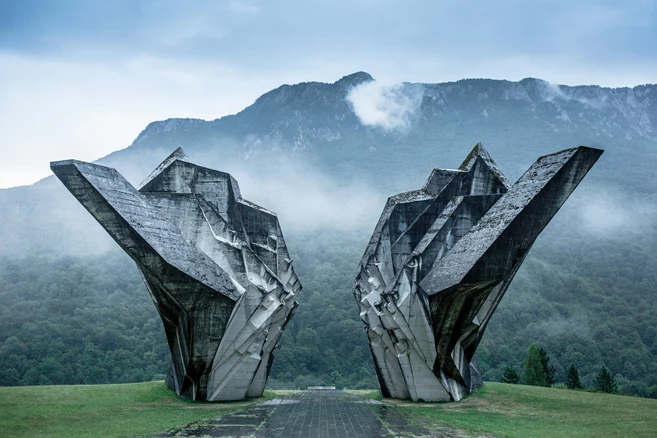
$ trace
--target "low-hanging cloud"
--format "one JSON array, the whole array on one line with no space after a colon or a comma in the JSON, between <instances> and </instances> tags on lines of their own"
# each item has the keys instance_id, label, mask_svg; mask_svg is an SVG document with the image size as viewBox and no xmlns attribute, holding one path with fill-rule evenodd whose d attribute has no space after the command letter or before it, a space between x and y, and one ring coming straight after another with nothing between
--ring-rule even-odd
<instances>
[{"instance_id":1,"label":"low-hanging cloud","mask_svg":"<svg viewBox=\"0 0 657 438\"><path fill-rule=\"evenodd\" d=\"M241 192L245 198L277 213L284 231L290 229L305 232L321 229L346 230L355 229L369 229L373 227L385 202L385 197L371 189L363 182L343 181L327 175L310 165L295 163L290 160L278 160L275 168L268 172L259 172L243 164L234 164L227 167L239 183Z\"/></svg>"},{"instance_id":2,"label":"low-hanging cloud","mask_svg":"<svg viewBox=\"0 0 657 438\"><path fill-rule=\"evenodd\" d=\"M238 182L242 196L246 199L276 213L279 218L284 232L289 228L301 232L312 232L320 229L339 230L369 230L374 226L387 197L375 190L364 181L341 179L330 175L299 157L290 157L283 154L245 160L239 156L229 156L221 150L209 148L205 151L187 150L191 162L231 174ZM134 151L129 160L124 159L106 164L114 166L134 185L138 185L171 150L158 148L154 150Z\"/></svg>"},{"instance_id":3,"label":"low-hanging cloud","mask_svg":"<svg viewBox=\"0 0 657 438\"><path fill-rule=\"evenodd\" d=\"M285 236L328 232L369 234L377 221L386 197L364 182L337 178L296 157L272 156L256 161L228 155L222 149L214 150L210 148L202 152L189 150L190 162L229 173L237 180L244 198L276 213ZM26 195L0 190L0 204L7 206L0 213L5 215L6 228L13 231L0 233L0 255L21 254L37 251L41 253L97 254L118 248L116 244L103 229L55 177L52 176L27 189ZM100 164L116 168L136 188L159 162L171 153L171 148L162 147L153 149L134 149L128 154L120 154L102 159ZM51 212L47 220L33 213L35 201L45 211Z\"/></svg>"},{"instance_id":4,"label":"low-hanging cloud","mask_svg":"<svg viewBox=\"0 0 657 438\"><path fill-rule=\"evenodd\" d=\"M584 222L590 230L600 232L609 232L616 231L617 229L630 222L630 217L629 212L622 209L617 205L612 204L611 200L605 199L594 199L586 203L581 206L581 216Z\"/></svg>"},{"instance_id":5,"label":"low-hanging cloud","mask_svg":"<svg viewBox=\"0 0 657 438\"><path fill-rule=\"evenodd\" d=\"M602 93L600 89L596 88L592 91L573 88L553 83L543 80L537 80L536 83L540 94L543 99L550 102L561 101L576 101L580 103L591 107L598 110L604 109L607 105L607 94ZM588 97L581 95L583 93L589 93Z\"/></svg>"},{"instance_id":6,"label":"low-hanging cloud","mask_svg":"<svg viewBox=\"0 0 657 438\"><path fill-rule=\"evenodd\" d=\"M606 190L602 189L583 196L577 208L580 223L587 232L599 235L625 235L632 234L647 235L657 216L657 211L652 202L646 202L646 199L626 193L621 193L611 189Z\"/></svg>"},{"instance_id":7,"label":"low-hanging cloud","mask_svg":"<svg viewBox=\"0 0 657 438\"><path fill-rule=\"evenodd\" d=\"M400 130L406 130L410 128L414 116L422 103L423 93L423 87L404 84L385 85L375 81L368 81L355 87L347 94L347 100L351 105L354 112L363 125L379 127L387 131Z\"/></svg>"}]
</instances>

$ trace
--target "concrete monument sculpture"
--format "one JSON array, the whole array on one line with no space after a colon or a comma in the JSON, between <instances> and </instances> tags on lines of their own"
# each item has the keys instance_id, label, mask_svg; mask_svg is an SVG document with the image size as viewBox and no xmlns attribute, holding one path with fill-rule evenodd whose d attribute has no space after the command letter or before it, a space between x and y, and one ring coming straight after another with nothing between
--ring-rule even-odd
<instances>
[{"instance_id":1,"label":"concrete monument sculpture","mask_svg":"<svg viewBox=\"0 0 657 438\"><path fill-rule=\"evenodd\" d=\"M179 395L196 400L235 400L261 395L273 360L272 352L296 306L295 296L301 291L276 215L242 198L237 182L229 174L192 164L180 147L157 167L137 190L113 168L72 160L52 162L51 169L67 188L135 262L163 321L172 357L171 367L165 383Z\"/></svg>"},{"instance_id":2,"label":"concrete monument sculpture","mask_svg":"<svg viewBox=\"0 0 657 438\"><path fill-rule=\"evenodd\" d=\"M389 198L359 266L354 292L367 333L381 392L385 397L430 401L458 401L481 383L481 377L473 357L488 322L535 240L604 151L585 147L569 149L539 158L513 186L509 183L482 145L478 143L458 170L434 169L423 188Z\"/></svg>"}]
</instances>

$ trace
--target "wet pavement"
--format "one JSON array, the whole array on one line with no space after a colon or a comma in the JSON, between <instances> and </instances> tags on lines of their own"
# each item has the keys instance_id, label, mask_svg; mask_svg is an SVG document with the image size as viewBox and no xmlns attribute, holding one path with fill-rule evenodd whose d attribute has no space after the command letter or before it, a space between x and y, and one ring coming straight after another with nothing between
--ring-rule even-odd
<instances>
[{"instance_id":1,"label":"wet pavement","mask_svg":"<svg viewBox=\"0 0 657 438\"><path fill-rule=\"evenodd\" d=\"M279 398L260 403L242 411L216 418L194 423L176 430L154 434L152 437L253 437L258 438L281 437L311 437L315 438L360 437L459 437L481 436L437 423L428 423L416 418L409 419L407 413L398 407L338 390L318 390L316 391L302 391Z\"/></svg>"}]
</instances>

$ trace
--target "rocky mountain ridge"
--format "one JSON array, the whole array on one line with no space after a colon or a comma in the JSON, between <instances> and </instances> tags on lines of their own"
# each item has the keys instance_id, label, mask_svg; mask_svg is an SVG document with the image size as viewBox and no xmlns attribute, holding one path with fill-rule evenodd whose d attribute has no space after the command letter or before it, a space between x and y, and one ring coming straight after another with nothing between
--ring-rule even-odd
<instances>
[{"instance_id":1,"label":"rocky mountain ridge","mask_svg":"<svg viewBox=\"0 0 657 438\"><path fill-rule=\"evenodd\" d=\"M569 86L555 85L539 79L527 78L518 82L486 79L466 79L454 82L431 84L404 83L392 86L380 85L368 73L360 72L345 77L331 84L311 82L282 86L263 95L241 112L210 121L195 119L170 119L150 123L129 146L98 161L122 169L137 180L140 169L154 167L162 157L181 145L193 157L199 157L210 165L220 166L229 161L249 166L258 171L266 170L273 159L301 160L329 174L344 179L358 178L394 191L417 185L433 167L448 167L458 165L460 156L482 141L496 158L507 164L510 179L515 179L538 156L568 147L584 145L605 149L608 153L601 164L612 184L618 184L624 179L625 163L637 156L657 160L657 85L643 85L630 88L606 88L598 86ZM646 192L657 191L657 183L641 176L649 172L648 161L633 162L639 169L640 188ZM383 123L399 115L394 111L403 111L404 123L394 127ZM390 176L383 181L378 181L382 172Z\"/></svg>"},{"instance_id":2,"label":"rocky mountain ridge","mask_svg":"<svg viewBox=\"0 0 657 438\"><path fill-rule=\"evenodd\" d=\"M468 79L437 84L407 83L401 84L401 93L420 94L422 98L414 124L430 123L446 117L462 115L465 110L478 113L482 120L499 117L500 113L513 105L533 118L543 117L545 124L554 130L568 132L584 129L591 129L595 136L612 138L619 136L628 140L636 138L655 139L657 134L657 85L652 84L621 88L606 88L595 85L581 86L555 85L539 79L527 78L518 82L486 79ZM194 119L170 119L151 123L141 133L130 147L144 147L152 145L163 137L192 131L222 133L240 142L245 160L259 147L272 150L285 150L293 153L303 149L311 149L315 142L332 142L342 137L340 133L344 128L359 129L358 118L348 100L348 96L356 87L374 80L368 73L359 72L344 77L332 84L309 82L292 85L284 85L261 96L253 104L236 114L209 121ZM365 129L376 129L376 126L361 126ZM258 124L251 123L254 118L259 120Z\"/></svg>"}]
</instances>

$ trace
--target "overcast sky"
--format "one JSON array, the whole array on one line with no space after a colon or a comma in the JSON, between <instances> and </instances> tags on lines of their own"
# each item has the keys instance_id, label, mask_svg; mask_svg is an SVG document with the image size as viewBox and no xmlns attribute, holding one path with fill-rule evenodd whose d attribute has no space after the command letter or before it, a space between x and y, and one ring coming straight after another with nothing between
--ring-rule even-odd
<instances>
[{"instance_id":1,"label":"overcast sky","mask_svg":"<svg viewBox=\"0 0 657 438\"><path fill-rule=\"evenodd\" d=\"M385 82L440 82L477 77L517 80L531 76L562 84L597 84L607 86L628 86L657 82L657 2L650 0L603 1L585 0L362 1L354 0L259 1L87 0L0 0L0 187L29 184L49 174L48 161L69 158L93 160L127 146L150 121L176 117L216 118L239 111L265 92L284 83L307 81L332 82L347 74L362 70Z\"/></svg>"}]
</instances>

